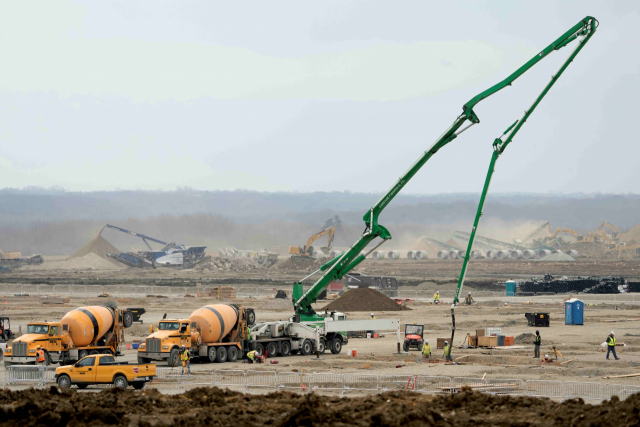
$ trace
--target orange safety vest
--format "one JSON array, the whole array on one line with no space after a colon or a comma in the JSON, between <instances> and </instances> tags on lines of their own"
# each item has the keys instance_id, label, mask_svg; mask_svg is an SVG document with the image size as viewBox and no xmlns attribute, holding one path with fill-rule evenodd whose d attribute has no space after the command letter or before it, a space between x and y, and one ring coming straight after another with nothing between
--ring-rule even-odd
<instances>
[{"instance_id":1,"label":"orange safety vest","mask_svg":"<svg viewBox=\"0 0 640 427\"><path fill-rule=\"evenodd\" d=\"M36 361L37 363L44 362L45 360L45 354L43 350L41 349L37 351L37 357Z\"/></svg>"}]
</instances>

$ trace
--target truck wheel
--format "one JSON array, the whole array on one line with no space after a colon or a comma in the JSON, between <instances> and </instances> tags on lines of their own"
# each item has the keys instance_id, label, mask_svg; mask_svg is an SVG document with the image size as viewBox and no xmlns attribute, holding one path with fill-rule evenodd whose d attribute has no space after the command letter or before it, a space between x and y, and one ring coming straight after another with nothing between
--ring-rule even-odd
<instances>
[{"instance_id":1,"label":"truck wheel","mask_svg":"<svg viewBox=\"0 0 640 427\"><path fill-rule=\"evenodd\" d=\"M174 349L171 350L169 357L167 361L168 366L172 367L176 366L178 362L179 354L178 350L174 348Z\"/></svg>"},{"instance_id":2,"label":"truck wheel","mask_svg":"<svg viewBox=\"0 0 640 427\"><path fill-rule=\"evenodd\" d=\"M91 355L95 355L100 354L100 351L96 350L92 350L89 354Z\"/></svg>"},{"instance_id":3,"label":"truck wheel","mask_svg":"<svg viewBox=\"0 0 640 427\"><path fill-rule=\"evenodd\" d=\"M222 363L226 362L227 358L227 351L226 347L222 347L222 346L217 349L216 363Z\"/></svg>"},{"instance_id":4,"label":"truck wheel","mask_svg":"<svg viewBox=\"0 0 640 427\"><path fill-rule=\"evenodd\" d=\"M133 313L129 311L125 311L123 314L123 324L125 328L130 328L133 322Z\"/></svg>"},{"instance_id":5,"label":"truck wheel","mask_svg":"<svg viewBox=\"0 0 640 427\"><path fill-rule=\"evenodd\" d=\"M283 341L281 344L281 356L286 357L290 355L291 349L291 345L289 341Z\"/></svg>"},{"instance_id":6,"label":"truck wheel","mask_svg":"<svg viewBox=\"0 0 640 427\"><path fill-rule=\"evenodd\" d=\"M58 378L57 382L58 386L63 389L67 389L71 387L71 381L69 376L67 375L62 375Z\"/></svg>"},{"instance_id":7,"label":"truck wheel","mask_svg":"<svg viewBox=\"0 0 640 427\"><path fill-rule=\"evenodd\" d=\"M255 349L258 355L263 355L264 353L264 347L262 343L256 343L256 345Z\"/></svg>"},{"instance_id":8,"label":"truck wheel","mask_svg":"<svg viewBox=\"0 0 640 427\"><path fill-rule=\"evenodd\" d=\"M142 381L140 382L134 382L133 384L133 388L137 390L141 390L141 389L145 388L146 384L146 382Z\"/></svg>"},{"instance_id":9,"label":"truck wheel","mask_svg":"<svg viewBox=\"0 0 640 427\"><path fill-rule=\"evenodd\" d=\"M408 352L409 350L409 346L406 342L404 343L403 344L403 348L404 352Z\"/></svg>"},{"instance_id":10,"label":"truck wheel","mask_svg":"<svg viewBox=\"0 0 640 427\"><path fill-rule=\"evenodd\" d=\"M338 354L341 352L342 346L342 341L341 339L336 337L331 342L331 347L330 349L332 354Z\"/></svg>"},{"instance_id":11,"label":"truck wheel","mask_svg":"<svg viewBox=\"0 0 640 427\"><path fill-rule=\"evenodd\" d=\"M139 364L146 364L150 363L150 359L139 356L137 358Z\"/></svg>"},{"instance_id":12,"label":"truck wheel","mask_svg":"<svg viewBox=\"0 0 640 427\"><path fill-rule=\"evenodd\" d=\"M78 360L80 360L87 356L88 354L89 353L85 350L80 350L78 354Z\"/></svg>"},{"instance_id":13,"label":"truck wheel","mask_svg":"<svg viewBox=\"0 0 640 427\"><path fill-rule=\"evenodd\" d=\"M114 387L122 389L126 389L128 386L128 381L125 376L121 375L119 375L115 377L113 381Z\"/></svg>"},{"instance_id":14,"label":"truck wheel","mask_svg":"<svg viewBox=\"0 0 640 427\"><path fill-rule=\"evenodd\" d=\"M252 310L247 313L247 322L249 326L253 326L255 323L255 312Z\"/></svg>"},{"instance_id":15,"label":"truck wheel","mask_svg":"<svg viewBox=\"0 0 640 427\"><path fill-rule=\"evenodd\" d=\"M209 347L207 353L207 357L210 363L214 363L216 360L216 355L217 357L216 351L216 347L212 347Z\"/></svg>"},{"instance_id":16,"label":"truck wheel","mask_svg":"<svg viewBox=\"0 0 640 427\"><path fill-rule=\"evenodd\" d=\"M321 338L320 341L320 345L318 349L320 354L324 354L326 350L327 345L326 340L325 338Z\"/></svg>"},{"instance_id":17,"label":"truck wheel","mask_svg":"<svg viewBox=\"0 0 640 427\"><path fill-rule=\"evenodd\" d=\"M302 354L306 356L311 354L312 350L313 350L313 346L310 340L306 339L305 339L302 344L301 349Z\"/></svg>"},{"instance_id":18,"label":"truck wheel","mask_svg":"<svg viewBox=\"0 0 640 427\"><path fill-rule=\"evenodd\" d=\"M271 342L267 344L268 357L276 357L278 351L276 342Z\"/></svg>"},{"instance_id":19,"label":"truck wheel","mask_svg":"<svg viewBox=\"0 0 640 427\"><path fill-rule=\"evenodd\" d=\"M232 363L237 361L238 355L238 348L234 346L230 346L227 350L227 361Z\"/></svg>"},{"instance_id":20,"label":"truck wheel","mask_svg":"<svg viewBox=\"0 0 640 427\"><path fill-rule=\"evenodd\" d=\"M51 360L50 356L46 351L44 354L44 366L49 366L51 364Z\"/></svg>"}]
</instances>

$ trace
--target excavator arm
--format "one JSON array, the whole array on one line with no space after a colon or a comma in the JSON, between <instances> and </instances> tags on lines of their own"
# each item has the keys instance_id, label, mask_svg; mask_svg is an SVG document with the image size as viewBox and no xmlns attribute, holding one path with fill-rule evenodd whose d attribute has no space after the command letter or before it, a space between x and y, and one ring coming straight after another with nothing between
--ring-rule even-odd
<instances>
[{"instance_id":1,"label":"excavator arm","mask_svg":"<svg viewBox=\"0 0 640 427\"><path fill-rule=\"evenodd\" d=\"M313 242L314 242L320 238L328 234L331 236L329 236L328 247L330 248L332 243L335 232L335 228L336 227L332 226L320 232L313 235L309 238L305 247L305 252L307 253Z\"/></svg>"},{"instance_id":2,"label":"excavator arm","mask_svg":"<svg viewBox=\"0 0 640 427\"><path fill-rule=\"evenodd\" d=\"M350 249L322 266L315 272L294 284L293 301L295 311L301 320L316 320L317 316L312 306L320 294L332 281L340 279L364 260L368 254L392 237L389 231L378 222L379 216L384 209L433 155L468 129L480 121L473 109L479 102L510 85L525 72L550 53L563 47L580 36L584 36L580 48L594 32L596 20L591 17L586 17L537 55L501 82L479 94L464 105L462 114L457 117L450 126L416 161L363 217L365 228L363 233ZM498 155L502 153L542 98L580 49L577 49L560 71L552 80L522 119L514 123L505 133L512 131L505 140L497 139L494 143L494 157L491 164L492 168ZM304 292L303 282L318 273L322 273L321 277ZM469 244L469 249L465 257L465 265L468 260L475 233L475 224ZM382 240L365 254L362 253L369 244L378 238ZM461 280L456 297L456 302L462 284ZM486 190L480 200L483 206ZM467 127L462 126L468 121ZM490 168L489 179L492 172Z\"/></svg>"},{"instance_id":3,"label":"excavator arm","mask_svg":"<svg viewBox=\"0 0 640 427\"><path fill-rule=\"evenodd\" d=\"M544 97L596 31L598 22L595 18L588 16L581 21L548 46L508 78L472 99L467 105L473 106L476 102L504 88L550 53L566 46L575 40L580 39L577 45L555 75L553 75L538 97L534 101L532 105L525 111L523 116L506 129L501 137L495 139L493 143L493 151L476 215L474 221L458 284L451 309L452 321L452 332L449 350L450 356L455 332L455 306L459 302L470 258L471 250L482 213L493 174L495 170L495 165L499 157L505 150Z\"/></svg>"}]
</instances>

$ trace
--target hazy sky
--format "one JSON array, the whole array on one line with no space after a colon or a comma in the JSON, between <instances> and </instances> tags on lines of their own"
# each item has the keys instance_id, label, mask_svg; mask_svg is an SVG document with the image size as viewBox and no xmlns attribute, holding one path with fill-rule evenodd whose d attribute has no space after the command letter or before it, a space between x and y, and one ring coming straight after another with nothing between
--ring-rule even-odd
<instances>
[{"instance_id":1,"label":"hazy sky","mask_svg":"<svg viewBox=\"0 0 640 427\"><path fill-rule=\"evenodd\" d=\"M0 187L61 186L70 190L171 189L184 185L199 189L282 191L329 191L378 192L386 190L460 114L462 105L478 93L502 79L587 15L595 16L601 23L597 32L535 112L497 164L493 192L640 192L637 104L640 94L640 1L412 1L394 2L298 1L196 2L127 0L104 2L50 1L4 1L0 9ZM475 110L482 121L434 156L406 188L407 193L480 192L495 139L522 114L573 49L573 45L547 57L511 87L480 103Z\"/></svg>"}]
</instances>

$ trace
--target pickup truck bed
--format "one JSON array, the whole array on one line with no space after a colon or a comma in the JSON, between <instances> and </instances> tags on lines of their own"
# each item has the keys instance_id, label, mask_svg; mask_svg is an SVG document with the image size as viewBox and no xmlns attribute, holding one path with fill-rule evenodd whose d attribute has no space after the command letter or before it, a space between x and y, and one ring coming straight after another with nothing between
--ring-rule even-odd
<instances>
[{"instance_id":1,"label":"pickup truck bed","mask_svg":"<svg viewBox=\"0 0 640 427\"><path fill-rule=\"evenodd\" d=\"M130 364L127 362L116 362L113 356L109 355L92 355L84 358L73 365L60 367L56 369L55 380L61 388L68 388L75 384L82 389L90 385L99 384L114 384L114 386L124 389L131 385L136 389L141 389L156 376L156 368L155 364Z\"/></svg>"}]
</instances>

